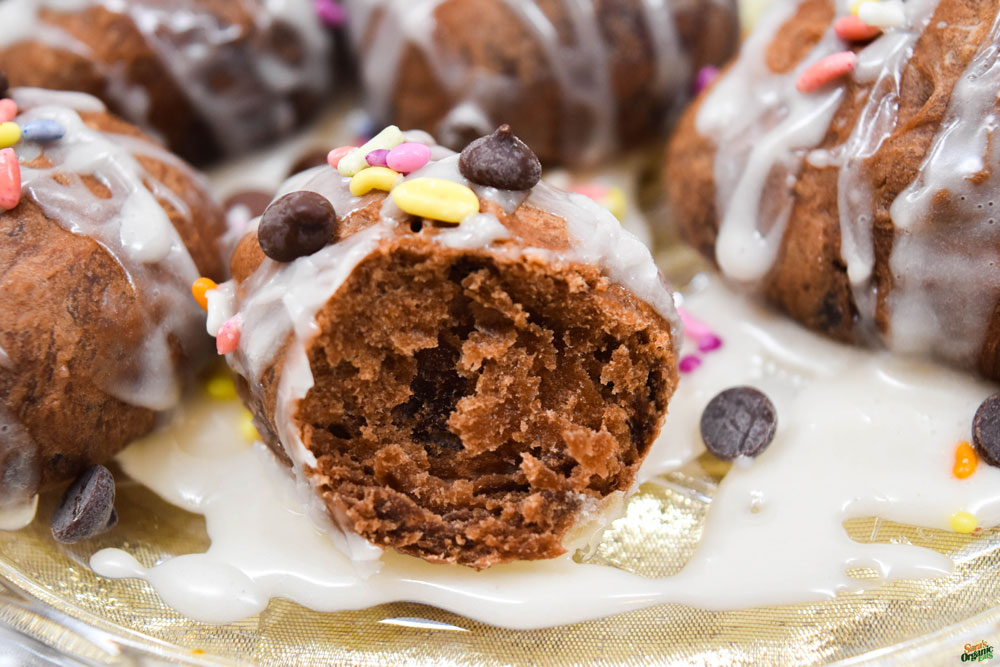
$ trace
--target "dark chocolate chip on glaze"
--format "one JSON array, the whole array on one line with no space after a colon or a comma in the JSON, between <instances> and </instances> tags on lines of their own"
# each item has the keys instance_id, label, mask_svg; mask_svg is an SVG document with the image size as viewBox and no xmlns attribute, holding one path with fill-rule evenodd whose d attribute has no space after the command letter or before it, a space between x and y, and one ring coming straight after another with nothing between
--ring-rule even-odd
<instances>
[{"instance_id":1,"label":"dark chocolate chip on glaze","mask_svg":"<svg viewBox=\"0 0 1000 667\"><path fill-rule=\"evenodd\" d=\"M269 258L282 262L289 262L299 257L313 254L334 240L337 226L337 217L333 205L323 196L311 191L298 191L287 194L270 205L262 216L258 231L258 239L262 250Z\"/></svg>"},{"instance_id":2,"label":"dark chocolate chip on glaze","mask_svg":"<svg viewBox=\"0 0 1000 667\"><path fill-rule=\"evenodd\" d=\"M509 125L503 124L493 133L475 140L462 151L459 162L461 174L474 183L506 190L529 190L537 184L541 177L541 162L531 149L513 134Z\"/></svg>"},{"instance_id":3,"label":"dark chocolate chip on glaze","mask_svg":"<svg viewBox=\"0 0 1000 667\"><path fill-rule=\"evenodd\" d=\"M777 426L777 415L774 405L766 395L752 387L741 386L728 389L715 396L705 408L700 423L701 435L708 451L722 460L733 460L742 456L755 457L770 445L775 435Z\"/></svg>"},{"instance_id":4,"label":"dark chocolate chip on glaze","mask_svg":"<svg viewBox=\"0 0 1000 667\"><path fill-rule=\"evenodd\" d=\"M84 471L65 492L51 519L51 531L54 538L60 543L71 544L94 537L110 530L117 522L117 513L114 508L115 494L115 484L113 476L108 469L100 465L95 465Z\"/></svg>"},{"instance_id":5,"label":"dark chocolate chip on glaze","mask_svg":"<svg viewBox=\"0 0 1000 667\"><path fill-rule=\"evenodd\" d=\"M978 408L974 418L972 432L975 449L981 458L990 465L1000 467L1000 393L991 396L984 400Z\"/></svg>"}]
</instances>

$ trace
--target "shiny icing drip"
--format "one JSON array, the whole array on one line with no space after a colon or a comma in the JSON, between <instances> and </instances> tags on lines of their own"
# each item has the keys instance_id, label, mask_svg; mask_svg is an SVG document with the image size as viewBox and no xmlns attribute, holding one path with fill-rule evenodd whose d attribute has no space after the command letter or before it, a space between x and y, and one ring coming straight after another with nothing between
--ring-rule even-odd
<instances>
[{"instance_id":1,"label":"shiny icing drip","mask_svg":"<svg viewBox=\"0 0 1000 667\"><path fill-rule=\"evenodd\" d=\"M333 296L354 270L384 239L396 233L397 225L406 217L388 196L384 198L379 222L317 252L285 264L266 259L239 288L245 299L238 298L231 282L221 286L216 295L209 294L209 333L216 334L217 324L231 316L240 318L242 332L237 350L227 358L231 366L254 386L258 383L287 339L290 343L284 354L284 363L277 390L275 420L282 445L293 462L303 497L322 526L331 527L318 499L306 486L307 471L316 466L316 459L303 443L293 417L297 404L314 384L307 356L307 344L320 332L314 316ZM573 243L569 249L558 251L493 243L510 235L497 218L487 213L470 216L459 226L429 237L445 247L483 248L500 257L536 256L553 263L576 262L597 265L612 280L632 291L671 323L676 345L682 336L672 297L646 247L623 228L611 213L583 195L567 194L541 182L529 193L504 191L469 183L458 170L458 155L440 146L432 147L432 161L403 180L430 177L454 181L472 188L480 198L511 211L520 205L532 206L565 219ZM278 196L297 189L315 192L329 199L341 219L374 202L378 195L351 196L348 179L326 165L293 176L279 190ZM348 531L335 531L337 542L356 563L366 563L379 557L381 551ZM406 135L409 141L431 141L425 133L415 131Z\"/></svg>"},{"instance_id":2,"label":"shiny icing drip","mask_svg":"<svg viewBox=\"0 0 1000 667\"><path fill-rule=\"evenodd\" d=\"M967 435L977 404L995 389L959 372L897 356L835 344L751 303L712 278L685 299L684 307L726 340L673 397L663 431L639 472L641 481L652 480L703 453L697 423L707 402L720 390L740 383L758 386L774 400L780 418L775 442L748 465L734 465L713 494L699 544L684 569L672 576L644 578L616 568L574 562L570 557L498 566L479 573L460 566L436 565L388 551L379 573L361 572L304 516L293 480L262 444L249 446L235 433L240 404L190 402L171 427L127 448L117 459L129 475L188 512L204 513L211 546L205 553L179 554L145 566L121 548L98 551L89 563L101 576L144 578L175 610L206 622L231 622L263 610L271 597L283 597L320 611L355 609L401 599L435 605L474 619L506 627L525 628L566 624L672 601L710 610L809 602L868 587L888 579L936 577L951 571L952 561L937 552L904 542L869 544L852 541L842 524L849 518L873 517L947 531L952 512L973 512L984 529L1000 523L1000 469L981 464L969 479L953 477L955 443ZM691 524L671 512L669 531L691 531ZM854 578L863 567L872 567L873 578ZM683 353L697 352L697 342L686 340ZM693 489L683 502L701 502ZM635 528L635 514L625 525Z\"/></svg>"},{"instance_id":3,"label":"shiny icing drip","mask_svg":"<svg viewBox=\"0 0 1000 667\"><path fill-rule=\"evenodd\" d=\"M895 285L888 302L891 318L890 339L893 347L907 352L934 353L970 366L976 362L995 306L1000 300L1000 146L998 94L1000 90L1000 12L989 35L955 85L946 116L915 181L894 200L890 213L897 230L889 263Z\"/></svg>"},{"instance_id":4,"label":"shiny icing drip","mask_svg":"<svg viewBox=\"0 0 1000 667\"><path fill-rule=\"evenodd\" d=\"M329 69L328 40L309 0L238 0L254 23L251 33L266 36L279 20L293 27L304 56L296 64L285 62L267 45L250 41L243 47L236 43L247 39L246 28L221 21L198 0L3 0L0 4L0 48L30 38L60 49L68 49L87 58L91 50L57 27L47 24L39 15L40 9L72 13L96 6L129 16L182 92L205 121L226 152L234 153L257 145L273 133L292 130L296 117L290 93L306 89L320 96L326 88ZM151 109L144 87L126 80L124 63L105 65L95 62L108 81L105 93L130 119L148 129ZM213 85L221 70L228 78L224 87Z\"/></svg>"},{"instance_id":5,"label":"shiny icing drip","mask_svg":"<svg viewBox=\"0 0 1000 667\"><path fill-rule=\"evenodd\" d=\"M445 0L349 0L351 34L361 58L362 77L374 116L388 121L402 57L408 45L417 47L431 67L435 78L455 102L450 112L433 131L445 143L454 144L471 129L480 134L488 134L502 121L491 112L497 100L511 96L520 84L507 75L470 70L468 63L447 55L435 40L436 12ZM526 39L534 40L544 55L546 66L566 103L584 109L593 122L587 137L567 137L560 150L578 162L589 163L608 155L615 148L617 107L606 48L595 3L589 0L561 0L573 34L570 44L561 40L557 28L534 0L503 0L505 7L520 21ZM656 71L649 84L649 95L665 98L683 91L691 74L666 0L641 0L641 9L654 53Z\"/></svg>"},{"instance_id":6,"label":"shiny icing drip","mask_svg":"<svg viewBox=\"0 0 1000 667\"><path fill-rule=\"evenodd\" d=\"M171 349L179 343L185 352L192 355L202 345L201 313L190 297L189 286L200 274L160 202L168 202L180 215L190 218L190 211L181 196L153 178L136 159L136 155L180 166L165 150L150 142L91 129L83 121L79 113L103 110L101 103L88 95L16 88L13 95L22 112L16 120L20 123L42 118L58 121L67 131L60 141L44 146L23 142L17 148L21 167L23 196L36 202L47 217L68 231L95 239L117 262L139 297L137 301L148 329L133 363L117 369L103 390L129 404L162 411L176 405L180 392L179 372ZM84 177L92 177L111 193L106 199L97 195L84 183ZM30 167L39 156L51 162L50 168Z\"/></svg>"},{"instance_id":7,"label":"shiny icing drip","mask_svg":"<svg viewBox=\"0 0 1000 667\"><path fill-rule=\"evenodd\" d=\"M862 168L897 128L900 79L923 32L930 23L940 0L911 0L901 5L906 24L891 29L860 51L854 78L866 98L852 133L844 143L829 149L813 149L824 139L845 89L839 84L809 95L798 92L794 84L804 67L845 45L828 32L797 69L782 75L768 70L764 51L802 2L778 2L762 19L733 68L706 97L696 119L699 134L717 139L714 173L721 224L715 255L724 274L742 282L761 281L773 266L794 198L793 188L804 154L810 166L838 168L838 210L841 234L841 252L860 317L856 333L863 339L875 337L873 188ZM913 183L894 200L889 211L896 231L890 262L894 285L886 302L890 325L885 342L898 351L933 354L968 367L975 365L994 307L1000 297L1000 269L995 254L1000 242L995 209L1000 208L996 165L1000 165L1000 143L993 137L997 127L996 89L1000 85L999 28L996 24L954 88L948 113ZM787 179L785 188L775 187L775 174Z\"/></svg>"}]
</instances>

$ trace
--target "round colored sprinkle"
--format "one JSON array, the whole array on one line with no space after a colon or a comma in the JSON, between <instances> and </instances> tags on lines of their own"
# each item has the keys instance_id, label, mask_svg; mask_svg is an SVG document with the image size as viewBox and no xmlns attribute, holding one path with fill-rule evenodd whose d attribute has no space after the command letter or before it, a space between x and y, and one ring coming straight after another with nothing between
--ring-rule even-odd
<instances>
[{"instance_id":1,"label":"round colored sprinkle","mask_svg":"<svg viewBox=\"0 0 1000 667\"><path fill-rule=\"evenodd\" d=\"M392 149L404 142L403 131L391 124L361 146L342 158L337 167L342 176L353 176L362 170L369 167L366 159L368 154L377 149Z\"/></svg>"},{"instance_id":2,"label":"round colored sprinkle","mask_svg":"<svg viewBox=\"0 0 1000 667\"><path fill-rule=\"evenodd\" d=\"M251 412L245 409L241 415L238 428L241 434L247 441L252 442L260 440L260 436L258 431L253 422L253 416Z\"/></svg>"},{"instance_id":3,"label":"round colored sprinkle","mask_svg":"<svg viewBox=\"0 0 1000 667\"><path fill-rule=\"evenodd\" d=\"M330 151L327 156L327 161L333 168L337 169L342 158L356 150L356 147L352 146L340 146L342 147L335 148Z\"/></svg>"},{"instance_id":4,"label":"round colored sprinkle","mask_svg":"<svg viewBox=\"0 0 1000 667\"><path fill-rule=\"evenodd\" d=\"M619 221L624 221L627 211L627 199L623 189L617 186L612 186L608 191L606 196L597 202L606 207Z\"/></svg>"},{"instance_id":5,"label":"round colored sprinkle","mask_svg":"<svg viewBox=\"0 0 1000 667\"><path fill-rule=\"evenodd\" d=\"M13 99L5 98L0 100L0 122L9 122L14 120L18 112L18 108L16 103Z\"/></svg>"},{"instance_id":6,"label":"round colored sprinkle","mask_svg":"<svg viewBox=\"0 0 1000 667\"><path fill-rule=\"evenodd\" d=\"M333 0L314 0L313 4L315 13L325 25L335 28L343 25L346 21L346 13L341 5Z\"/></svg>"},{"instance_id":7,"label":"round colored sprinkle","mask_svg":"<svg viewBox=\"0 0 1000 667\"><path fill-rule=\"evenodd\" d=\"M366 156L366 160L369 165L373 167L386 167L387 165L386 159L389 152L389 149L377 149L372 151Z\"/></svg>"},{"instance_id":8,"label":"round colored sprinkle","mask_svg":"<svg viewBox=\"0 0 1000 667\"><path fill-rule=\"evenodd\" d=\"M386 191L390 191L402 176L398 173L386 167L372 167L361 171L351 178L349 188L352 195L358 198L374 189Z\"/></svg>"},{"instance_id":9,"label":"round colored sprinkle","mask_svg":"<svg viewBox=\"0 0 1000 667\"><path fill-rule=\"evenodd\" d=\"M207 310L207 298L206 293L219 287L214 281L206 277L201 277L193 283L191 288L193 297L203 310Z\"/></svg>"},{"instance_id":10,"label":"round colored sprinkle","mask_svg":"<svg viewBox=\"0 0 1000 667\"><path fill-rule=\"evenodd\" d=\"M13 149L9 148L0 149L0 210L10 210L16 207L20 201L21 191L21 179L19 162Z\"/></svg>"},{"instance_id":11,"label":"round colored sprinkle","mask_svg":"<svg viewBox=\"0 0 1000 667\"><path fill-rule=\"evenodd\" d=\"M532 150L513 134L509 125L503 124L493 134L482 137L472 142L462 151L459 161L459 168L463 176L474 183L506 190L529 190L537 184L541 176L541 165L538 158Z\"/></svg>"},{"instance_id":12,"label":"round colored sprinkle","mask_svg":"<svg viewBox=\"0 0 1000 667\"><path fill-rule=\"evenodd\" d=\"M680 372L685 373L690 373L699 368L702 362L700 358L694 355L687 355L681 359L678 365Z\"/></svg>"},{"instance_id":13,"label":"round colored sprinkle","mask_svg":"<svg viewBox=\"0 0 1000 667\"><path fill-rule=\"evenodd\" d=\"M63 125L57 121L52 119L35 119L25 122L21 127L22 136L24 140L39 143L46 143L56 141L62 138L65 134L65 129Z\"/></svg>"},{"instance_id":14,"label":"round colored sprinkle","mask_svg":"<svg viewBox=\"0 0 1000 667\"><path fill-rule=\"evenodd\" d=\"M971 534L978 528L978 521L976 517L968 512L961 511L952 515L949 522L952 530L957 533L964 534Z\"/></svg>"},{"instance_id":15,"label":"round colored sprinkle","mask_svg":"<svg viewBox=\"0 0 1000 667\"><path fill-rule=\"evenodd\" d=\"M755 457L770 445L776 433L777 417L774 405L766 395L753 387L741 386L728 389L715 396L706 407L701 418L700 427L702 438L709 452L722 460L733 460L741 456Z\"/></svg>"},{"instance_id":16,"label":"round colored sprinkle","mask_svg":"<svg viewBox=\"0 0 1000 667\"><path fill-rule=\"evenodd\" d=\"M258 228L258 241L263 252L271 259L281 262L290 262L300 257L313 254L334 240L337 223L336 213L332 204L323 196L311 191L296 191L285 195L270 205L262 216Z\"/></svg>"},{"instance_id":17,"label":"round colored sprinkle","mask_svg":"<svg viewBox=\"0 0 1000 667\"><path fill-rule=\"evenodd\" d=\"M812 64L803 71L796 83L797 89L803 93L812 92L841 77L853 71L857 64L858 58L853 52L845 51L827 56Z\"/></svg>"},{"instance_id":18,"label":"round colored sprinkle","mask_svg":"<svg viewBox=\"0 0 1000 667\"><path fill-rule=\"evenodd\" d=\"M974 448L967 442L962 441L956 446L955 462L953 472L954 476L959 479L965 479L971 476L975 471L978 464L978 457Z\"/></svg>"},{"instance_id":19,"label":"round colored sprinkle","mask_svg":"<svg viewBox=\"0 0 1000 667\"><path fill-rule=\"evenodd\" d=\"M216 337L217 351L219 355L226 355L235 351L238 347L241 335L241 322L238 316L234 316L223 323L218 332Z\"/></svg>"},{"instance_id":20,"label":"round colored sprinkle","mask_svg":"<svg viewBox=\"0 0 1000 667\"><path fill-rule=\"evenodd\" d=\"M852 15L847 15L837 19L833 24L833 28L837 36L841 39L848 42L866 42L880 35L882 31L879 27L870 25L861 20L858 16Z\"/></svg>"},{"instance_id":21,"label":"round colored sprinkle","mask_svg":"<svg viewBox=\"0 0 1000 667\"><path fill-rule=\"evenodd\" d=\"M697 94L709 87L714 80L718 77L720 71L717 67L710 65L706 65L699 70L693 82L693 93Z\"/></svg>"},{"instance_id":22,"label":"round colored sprinkle","mask_svg":"<svg viewBox=\"0 0 1000 667\"><path fill-rule=\"evenodd\" d=\"M972 430L973 442L977 455L991 466L1000 467L1000 392L984 400L980 405L974 417Z\"/></svg>"},{"instance_id":23,"label":"round colored sprinkle","mask_svg":"<svg viewBox=\"0 0 1000 667\"><path fill-rule=\"evenodd\" d=\"M218 400L233 400L239 397L234 383L231 377L227 374L220 373L212 376L205 382L205 392L212 398Z\"/></svg>"},{"instance_id":24,"label":"round colored sprinkle","mask_svg":"<svg viewBox=\"0 0 1000 667\"><path fill-rule=\"evenodd\" d=\"M0 123L0 148L5 148L13 146L21 139L22 131L20 126L13 122L9 121Z\"/></svg>"},{"instance_id":25,"label":"round colored sprinkle","mask_svg":"<svg viewBox=\"0 0 1000 667\"><path fill-rule=\"evenodd\" d=\"M386 160L388 167L403 174L409 174L423 167L429 162L431 154L430 148L424 144L413 142L405 142L389 151Z\"/></svg>"},{"instance_id":26,"label":"round colored sprinkle","mask_svg":"<svg viewBox=\"0 0 1000 667\"><path fill-rule=\"evenodd\" d=\"M466 218L479 212L479 199L470 188L459 183L443 179L423 177L402 182L391 190L391 195L397 206L405 212L415 216L452 223L459 223Z\"/></svg>"}]
</instances>

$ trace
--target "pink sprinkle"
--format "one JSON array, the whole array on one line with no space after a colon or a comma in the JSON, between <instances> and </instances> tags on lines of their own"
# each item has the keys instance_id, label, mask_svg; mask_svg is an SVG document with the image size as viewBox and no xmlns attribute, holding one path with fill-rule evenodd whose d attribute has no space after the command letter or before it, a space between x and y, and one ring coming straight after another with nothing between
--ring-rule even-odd
<instances>
[{"instance_id":1,"label":"pink sprinkle","mask_svg":"<svg viewBox=\"0 0 1000 667\"><path fill-rule=\"evenodd\" d=\"M333 0L314 0L314 9L319 18L329 27L338 27L342 25L346 22L346 13L341 5Z\"/></svg>"},{"instance_id":2,"label":"pink sprinkle","mask_svg":"<svg viewBox=\"0 0 1000 667\"><path fill-rule=\"evenodd\" d=\"M330 151L327 156L327 161L333 168L337 168L341 159L355 150L357 148L353 146L341 146Z\"/></svg>"},{"instance_id":3,"label":"pink sprinkle","mask_svg":"<svg viewBox=\"0 0 1000 667\"><path fill-rule=\"evenodd\" d=\"M386 167L387 163L386 159L389 152L389 149L377 149L367 153L366 160L369 165L375 167Z\"/></svg>"},{"instance_id":4,"label":"pink sprinkle","mask_svg":"<svg viewBox=\"0 0 1000 667\"><path fill-rule=\"evenodd\" d=\"M696 75L693 84L693 90L694 94L697 94L708 87L719 75L719 70L716 66L708 65L701 68Z\"/></svg>"},{"instance_id":5,"label":"pink sprinkle","mask_svg":"<svg viewBox=\"0 0 1000 667\"><path fill-rule=\"evenodd\" d=\"M681 373L690 373L697 369L702 363L700 358L694 355L687 355L680 360L678 367Z\"/></svg>"},{"instance_id":6,"label":"pink sprinkle","mask_svg":"<svg viewBox=\"0 0 1000 667\"><path fill-rule=\"evenodd\" d=\"M0 149L0 210L11 210L18 205L21 195L21 177L20 168L17 156L12 148Z\"/></svg>"},{"instance_id":7,"label":"pink sprinkle","mask_svg":"<svg viewBox=\"0 0 1000 667\"><path fill-rule=\"evenodd\" d=\"M18 110L16 102L11 99L5 98L0 100L0 122L9 122L14 120L17 115Z\"/></svg>"},{"instance_id":8,"label":"pink sprinkle","mask_svg":"<svg viewBox=\"0 0 1000 667\"><path fill-rule=\"evenodd\" d=\"M236 350L240 340L242 324L238 316L234 316L225 321L220 328L216 335L217 349L218 354L223 355L230 354Z\"/></svg>"},{"instance_id":9,"label":"pink sprinkle","mask_svg":"<svg viewBox=\"0 0 1000 667\"><path fill-rule=\"evenodd\" d=\"M700 339L705 336L709 335L713 335L712 329L705 323L695 317L688 311L681 306L677 311L682 320L686 334L696 339Z\"/></svg>"},{"instance_id":10,"label":"pink sprinkle","mask_svg":"<svg viewBox=\"0 0 1000 667\"><path fill-rule=\"evenodd\" d=\"M415 142L405 142L389 151L386 161L389 168L400 173L407 174L417 170L426 165L430 159L431 151L429 147L423 144Z\"/></svg>"},{"instance_id":11,"label":"pink sprinkle","mask_svg":"<svg viewBox=\"0 0 1000 667\"><path fill-rule=\"evenodd\" d=\"M856 15L851 14L841 17L834 22L833 27L836 34L840 39L850 42L863 42L868 41L878 36L882 31L879 27L870 25L866 23Z\"/></svg>"},{"instance_id":12,"label":"pink sprinkle","mask_svg":"<svg viewBox=\"0 0 1000 667\"><path fill-rule=\"evenodd\" d=\"M572 193L580 194L599 202L607 196L609 192L609 188L599 183L584 183L575 185L571 189Z\"/></svg>"},{"instance_id":13,"label":"pink sprinkle","mask_svg":"<svg viewBox=\"0 0 1000 667\"><path fill-rule=\"evenodd\" d=\"M812 92L837 79L853 71L857 64L858 58L853 52L843 51L825 57L814 63L803 71L796 84L797 89L803 93Z\"/></svg>"},{"instance_id":14,"label":"pink sprinkle","mask_svg":"<svg viewBox=\"0 0 1000 667\"><path fill-rule=\"evenodd\" d=\"M722 346L722 340L715 334L710 333L698 338L698 347L699 351L706 353L714 351L718 349Z\"/></svg>"}]
</instances>

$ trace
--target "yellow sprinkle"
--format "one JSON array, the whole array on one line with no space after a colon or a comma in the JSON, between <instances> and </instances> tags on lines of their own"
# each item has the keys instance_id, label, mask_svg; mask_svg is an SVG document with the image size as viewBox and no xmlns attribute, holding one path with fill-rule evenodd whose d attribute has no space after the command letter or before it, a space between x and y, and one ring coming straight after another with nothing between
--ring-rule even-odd
<instances>
[{"instance_id":1,"label":"yellow sprinkle","mask_svg":"<svg viewBox=\"0 0 1000 667\"><path fill-rule=\"evenodd\" d=\"M386 167L370 167L359 172L350 180L350 191L353 196L359 197L369 192L374 189L390 191L402 176L398 173Z\"/></svg>"},{"instance_id":2,"label":"yellow sprinkle","mask_svg":"<svg viewBox=\"0 0 1000 667\"><path fill-rule=\"evenodd\" d=\"M974 532L978 526L977 518L973 515L963 511L953 514L950 520L950 526L954 532L964 534L970 534Z\"/></svg>"},{"instance_id":3,"label":"yellow sprinkle","mask_svg":"<svg viewBox=\"0 0 1000 667\"><path fill-rule=\"evenodd\" d=\"M360 147L343 157L339 162L337 168L341 176L351 177L362 171L370 168L366 158L370 152L380 149L391 149L403 143L405 139L401 130L396 125L390 125Z\"/></svg>"},{"instance_id":4,"label":"yellow sprinkle","mask_svg":"<svg viewBox=\"0 0 1000 667\"><path fill-rule=\"evenodd\" d=\"M602 198L601 202L619 221L623 221L626 215L627 209L627 200L624 191L619 187L613 185L608 191L604 198Z\"/></svg>"},{"instance_id":5,"label":"yellow sprinkle","mask_svg":"<svg viewBox=\"0 0 1000 667\"><path fill-rule=\"evenodd\" d=\"M206 381L205 386L206 393L212 398L218 400L235 400L238 396L235 385L229 375L218 374L213 376Z\"/></svg>"},{"instance_id":6,"label":"yellow sprinkle","mask_svg":"<svg viewBox=\"0 0 1000 667\"><path fill-rule=\"evenodd\" d=\"M857 15L859 9L862 4L868 0L850 0L848 8L851 14Z\"/></svg>"},{"instance_id":7,"label":"yellow sprinkle","mask_svg":"<svg viewBox=\"0 0 1000 667\"><path fill-rule=\"evenodd\" d=\"M475 193L468 187L455 182L443 179L424 177L405 181L392 189L391 196L401 210L416 216L453 223L459 223L466 218L479 212L479 200Z\"/></svg>"},{"instance_id":8,"label":"yellow sprinkle","mask_svg":"<svg viewBox=\"0 0 1000 667\"><path fill-rule=\"evenodd\" d=\"M244 410L240 420L239 427L240 434L248 441L253 442L260 439L259 433L253 423L253 415L248 410Z\"/></svg>"},{"instance_id":9,"label":"yellow sprinkle","mask_svg":"<svg viewBox=\"0 0 1000 667\"><path fill-rule=\"evenodd\" d=\"M0 124L0 149L11 147L17 143L21 137L21 130L20 126L13 122L4 122Z\"/></svg>"}]
</instances>

